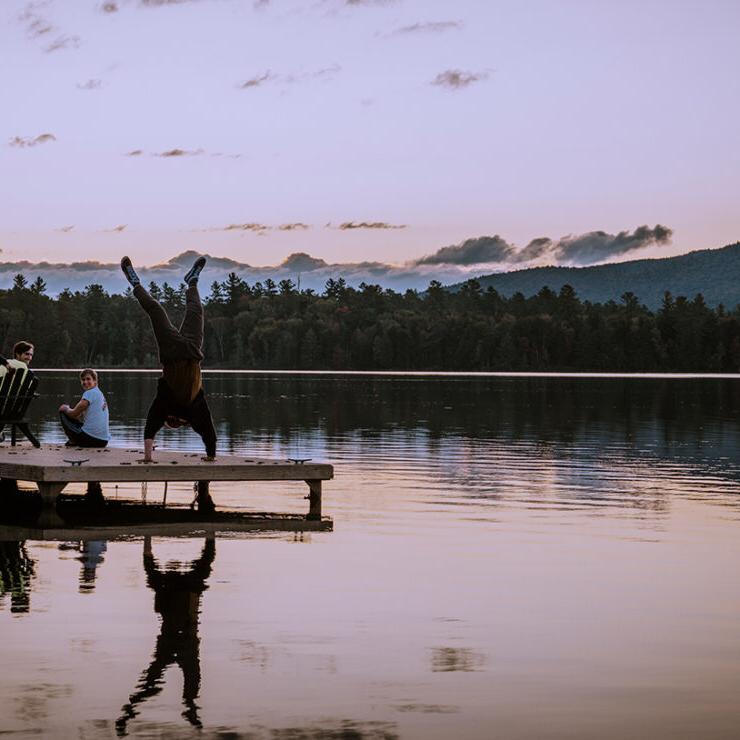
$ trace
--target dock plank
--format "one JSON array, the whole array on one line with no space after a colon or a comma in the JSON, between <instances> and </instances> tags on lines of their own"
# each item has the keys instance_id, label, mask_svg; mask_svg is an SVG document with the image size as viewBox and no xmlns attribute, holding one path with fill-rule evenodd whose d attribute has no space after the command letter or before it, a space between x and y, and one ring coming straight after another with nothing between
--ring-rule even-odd
<instances>
[{"instance_id":1,"label":"dock plank","mask_svg":"<svg viewBox=\"0 0 740 740\"><path fill-rule=\"evenodd\" d=\"M45 444L39 450L30 446L0 447L0 477L45 483L100 482L192 481L200 480L215 481L319 481L333 479L333 466L326 463L309 462L296 464L289 460L263 459L249 456L221 455L213 462L203 461L200 453L156 450L153 463L143 463L141 449L109 447L101 449L81 448Z\"/></svg>"}]
</instances>

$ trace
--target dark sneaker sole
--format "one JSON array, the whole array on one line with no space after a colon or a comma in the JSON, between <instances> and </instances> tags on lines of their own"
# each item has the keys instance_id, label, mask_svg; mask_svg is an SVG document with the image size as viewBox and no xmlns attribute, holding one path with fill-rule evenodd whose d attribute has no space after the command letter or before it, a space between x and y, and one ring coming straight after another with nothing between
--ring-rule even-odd
<instances>
[{"instance_id":1,"label":"dark sneaker sole","mask_svg":"<svg viewBox=\"0 0 740 740\"><path fill-rule=\"evenodd\" d=\"M199 257L184 277L184 281L187 285L191 280L198 278L200 274L206 263L206 257Z\"/></svg>"},{"instance_id":2,"label":"dark sneaker sole","mask_svg":"<svg viewBox=\"0 0 740 740\"><path fill-rule=\"evenodd\" d=\"M135 284L141 282L134 268L130 259L127 256L122 258L120 265L123 272L126 278L130 283Z\"/></svg>"}]
</instances>

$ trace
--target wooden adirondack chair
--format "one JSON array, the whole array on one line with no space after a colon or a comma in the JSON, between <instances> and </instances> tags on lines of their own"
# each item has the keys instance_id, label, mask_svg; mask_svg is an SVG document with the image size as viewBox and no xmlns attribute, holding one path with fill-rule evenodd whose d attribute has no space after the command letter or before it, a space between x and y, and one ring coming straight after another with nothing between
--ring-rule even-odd
<instances>
[{"instance_id":1,"label":"wooden adirondack chair","mask_svg":"<svg viewBox=\"0 0 740 740\"><path fill-rule=\"evenodd\" d=\"M9 424L11 429L11 445L15 447L18 429L31 442L34 447L39 448L41 444L33 434L24 418L29 405L35 396L35 392L39 381L31 370L17 370L12 374L5 374L0 383L0 442L5 440L4 428Z\"/></svg>"}]
</instances>

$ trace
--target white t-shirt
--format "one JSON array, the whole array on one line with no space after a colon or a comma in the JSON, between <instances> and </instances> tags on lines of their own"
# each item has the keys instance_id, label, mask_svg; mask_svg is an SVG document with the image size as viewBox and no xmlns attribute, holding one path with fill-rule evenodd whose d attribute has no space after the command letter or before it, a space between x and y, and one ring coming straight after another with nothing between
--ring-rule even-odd
<instances>
[{"instance_id":1,"label":"white t-shirt","mask_svg":"<svg viewBox=\"0 0 740 740\"><path fill-rule=\"evenodd\" d=\"M89 405L85 411L84 420L82 427L83 432L94 438L108 441L110 440L109 423L109 413L106 400L102 392L96 387L85 391L82 395L82 399L88 401Z\"/></svg>"}]
</instances>

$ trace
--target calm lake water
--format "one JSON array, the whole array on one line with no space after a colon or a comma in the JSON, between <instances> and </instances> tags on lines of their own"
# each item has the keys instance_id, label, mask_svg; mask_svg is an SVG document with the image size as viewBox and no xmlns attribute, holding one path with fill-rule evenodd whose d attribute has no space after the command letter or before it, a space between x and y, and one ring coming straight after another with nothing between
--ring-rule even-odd
<instances>
[{"instance_id":1,"label":"calm lake water","mask_svg":"<svg viewBox=\"0 0 740 740\"><path fill-rule=\"evenodd\" d=\"M205 380L223 451L274 457L307 457L334 462L336 479L324 485L324 512L335 517L334 533L230 535L59 543L33 541L0 543L0 731L15 737L198 737L278 739L362 738L737 738L740 726L740 383L739 379L446 378L208 374ZM138 444L156 375L105 372L100 383L110 402L116 444ZM217 504L236 508L304 512L306 487L300 483L211 484ZM44 372L31 416L43 442L63 441L55 420L57 405L80 397L73 372ZM160 444L182 449L201 449L191 432L163 433ZM186 484L170 485L168 500L190 501L193 493ZM107 494L140 497L140 488L129 484ZM162 484L149 484L148 500L159 500Z\"/></svg>"}]
</instances>

